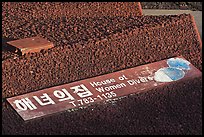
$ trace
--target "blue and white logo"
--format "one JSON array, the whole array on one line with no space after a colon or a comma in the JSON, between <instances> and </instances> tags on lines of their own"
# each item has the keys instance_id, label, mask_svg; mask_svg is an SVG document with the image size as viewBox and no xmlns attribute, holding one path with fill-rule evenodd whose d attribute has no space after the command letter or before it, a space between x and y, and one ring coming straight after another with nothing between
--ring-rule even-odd
<instances>
[{"instance_id":1,"label":"blue and white logo","mask_svg":"<svg viewBox=\"0 0 204 137\"><path fill-rule=\"evenodd\" d=\"M190 70L190 66L188 65L191 63L181 58L171 58L167 60L167 63L169 67L162 68L157 71L154 76L154 80L158 82L169 82L176 81L182 79L185 75L184 69L185 70Z\"/></svg>"}]
</instances>

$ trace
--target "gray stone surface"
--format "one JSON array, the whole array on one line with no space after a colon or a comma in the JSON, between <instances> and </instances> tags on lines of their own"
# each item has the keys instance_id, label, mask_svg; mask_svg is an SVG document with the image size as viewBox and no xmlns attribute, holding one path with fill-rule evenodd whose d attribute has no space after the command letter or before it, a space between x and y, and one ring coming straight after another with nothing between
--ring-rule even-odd
<instances>
[{"instance_id":1,"label":"gray stone surface","mask_svg":"<svg viewBox=\"0 0 204 137\"><path fill-rule=\"evenodd\" d=\"M184 13L191 14L193 15L196 22L196 24L198 28L198 30L200 34L200 35L202 39L202 11L198 11L184 10L163 10L147 9L143 9L143 14L146 15L169 15L182 14Z\"/></svg>"}]
</instances>

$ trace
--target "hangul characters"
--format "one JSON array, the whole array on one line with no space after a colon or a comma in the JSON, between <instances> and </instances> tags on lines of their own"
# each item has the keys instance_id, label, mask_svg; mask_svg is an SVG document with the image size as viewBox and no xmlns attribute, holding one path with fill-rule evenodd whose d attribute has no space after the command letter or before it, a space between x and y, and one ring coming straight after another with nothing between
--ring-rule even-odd
<instances>
[{"instance_id":1,"label":"hangul characters","mask_svg":"<svg viewBox=\"0 0 204 137\"><path fill-rule=\"evenodd\" d=\"M69 88L75 91L72 93L76 93L79 97L83 98L86 97L93 95L86 87L85 85L81 84L80 85Z\"/></svg>"},{"instance_id":2,"label":"hangul characters","mask_svg":"<svg viewBox=\"0 0 204 137\"><path fill-rule=\"evenodd\" d=\"M41 95L40 98L41 98L40 100L39 97L36 96L33 96L34 99L42 106L50 104L55 104L55 102L49 97L47 93L43 93L42 97ZM41 102L41 99L43 100Z\"/></svg>"},{"instance_id":3,"label":"hangul characters","mask_svg":"<svg viewBox=\"0 0 204 137\"><path fill-rule=\"evenodd\" d=\"M60 98L59 101L72 100L74 100L73 96L65 89L64 88L61 90L55 90L53 93L55 97Z\"/></svg>"},{"instance_id":4,"label":"hangul characters","mask_svg":"<svg viewBox=\"0 0 204 137\"><path fill-rule=\"evenodd\" d=\"M24 111L28 109L33 110L38 108L32 103L30 99L26 98L22 98L24 99L16 100L15 99L14 103L18 109L23 110Z\"/></svg>"}]
</instances>

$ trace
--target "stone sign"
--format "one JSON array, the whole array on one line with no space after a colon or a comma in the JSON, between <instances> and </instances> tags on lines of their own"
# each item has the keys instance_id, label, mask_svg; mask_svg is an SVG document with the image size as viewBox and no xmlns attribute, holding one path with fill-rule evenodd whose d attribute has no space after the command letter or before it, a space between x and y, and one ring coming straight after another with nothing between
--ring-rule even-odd
<instances>
[{"instance_id":1,"label":"stone sign","mask_svg":"<svg viewBox=\"0 0 204 137\"><path fill-rule=\"evenodd\" d=\"M168 84L174 82L181 80L198 77L203 74L189 62L181 56L172 58L132 68L116 72L87 79L66 84L45 89L9 98L7 100L16 111L25 121L50 114L87 106L99 102L115 99L132 94L144 92L155 87Z\"/></svg>"}]
</instances>

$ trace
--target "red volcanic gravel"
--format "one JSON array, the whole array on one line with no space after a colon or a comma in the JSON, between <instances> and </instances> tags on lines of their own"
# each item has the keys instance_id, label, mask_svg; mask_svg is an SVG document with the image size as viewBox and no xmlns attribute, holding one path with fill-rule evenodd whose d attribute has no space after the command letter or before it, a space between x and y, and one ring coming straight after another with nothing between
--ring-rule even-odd
<instances>
[{"instance_id":1,"label":"red volcanic gravel","mask_svg":"<svg viewBox=\"0 0 204 137\"><path fill-rule=\"evenodd\" d=\"M68 18L79 17L96 17L111 16L109 17L122 16L126 17L129 16L142 16L142 11L141 7L140 2L2 2L2 26L5 30L10 31L14 31L18 28L21 29L21 27L31 27L33 22L39 23L40 31L47 31L47 25L41 24L41 20L45 20L50 18L54 19L54 18L64 17ZM15 57L16 55L9 51L8 48L4 49L3 47L2 58L3 60L10 57ZM23 33L28 36L31 33L29 28L18 34L21 35ZM74 26L74 32L79 31L77 30L84 26ZM2 38L3 41L7 42L6 38L10 37L11 32L7 36ZM53 24L53 19L52 21L53 27L57 27L61 24ZM68 26L64 29L65 33L69 28ZM7 45L2 43L5 48ZM37 35L40 34L37 29ZM68 41L64 40L65 44ZM33 30L35 34L36 30ZM16 40L12 38L11 40ZM64 27L66 26L61 26ZM80 36L82 35L77 35Z\"/></svg>"},{"instance_id":2,"label":"red volcanic gravel","mask_svg":"<svg viewBox=\"0 0 204 137\"><path fill-rule=\"evenodd\" d=\"M31 20L35 18L45 19L48 18L57 18L61 16L72 17L91 17L112 16L110 17L119 16L125 16L123 17L132 16L138 16L142 15L142 11L141 6L139 2L3 2L2 5L2 14L3 20L3 24L8 21L11 26L22 25L27 21Z\"/></svg>"},{"instance_id":3,"label":"red volcanic gravel","mask_svg":"<svg viewBox=\"0 0 204 137\"><path fill-rule=\"evenodd\" d=\"M3 7L2 29L3 40L12 39L18 39L30 37L38 35L43 37L54 43L55 47L51 49L37 53L27 54L22 56L14 55L6 51L3 52L2 71L2 95L3 99L9 97L35 91L41 89L109 73L127 68L133 67L172 57L181 55L193 64L193 65L202 71L201 42L192 16L188 14L163 16L143 16L139 17L133 16L119 16L115 17L111 16L95 17L69 17L65 16L55 17L51 17L47 18L42 12L36 13L43 16L36 18L34 16L22 21L17 17L21 15L6 18L7 14ZM169 84L168 86L156 88L143 93L124 98L116 102L102 103L72 112L65 112L56 114L27 122L23 122L16 112L13 111L11 107L4 104L2 113L3 117L2 130L3 134L202 134L202 105L201 101L202 93L202 77ZM8 6L9 3L3 3L3 6ZM12 23L12 18L17 21ZM46 13L52 14L52 11Z\"/></svg>"},{"instance_id":4,"label":"red volcanic gravel","mask_svg":"<svg viewBox=\"0 0 204 137\"><path fill-rule=\"evenodd\" d=\"M45 18L50 17L57 17L61 16L74 17L89 17L110 16L130 16L130 15L134 16L138 16L142 15L142 11L141 7L140 2L3 2L2 5L3 7L3 11L7 12L11 15L12 15L23 18L29 18L29 19L33 17L36 18L41 17Z\"/></svg>"},{"instance_id":5,"label":"red volcanic gravel","mask_svg":"<svg viewBox=\"0 0 204 137\"><path fill-rule=\"evenodd\" d=\"M107 73L148 63L172 57L181 55L192 63L196 67L202 71L201 45L191 15L184 15L160 16L145 16L141 17L119 18L123 21L118 21L119 17L114 18L121 28L118 33L117 27L111 27L109 30L113 33L108 35L99 32L99 36L103 38L97 38L92 34L99 28L90 29L89 33L83 33L85 35L82 35L83 29L77 33L82 36L87 37L88 40L83 40L83 38L79 37L72 32L73 36L68 39L66 33L60 33L61 28L56 28L49 34L44 33L40 30L39 33L55 44L57 47L37 53L28 54L14 59L10 58L3 61L2 66L2 89L3 98L21 94L49 87L95 76ZM12 33L13 37L17 38L28 37L24 34L22 37L18 31L24 31L27 27L18 30ZM111 18L104 17L104 19L98 19L107 22L111 20ZM70 42L67 44L63 43L64 39ZM31 25L34 27L39 28L38 25ZM94 20L89 22L97 22L95 17ZM88 21L83 21L84 24L89 23ZM3 35L7 34L3 29ZM33 32L32 29L29 31Z\"/></svg>"}]
</instances>

